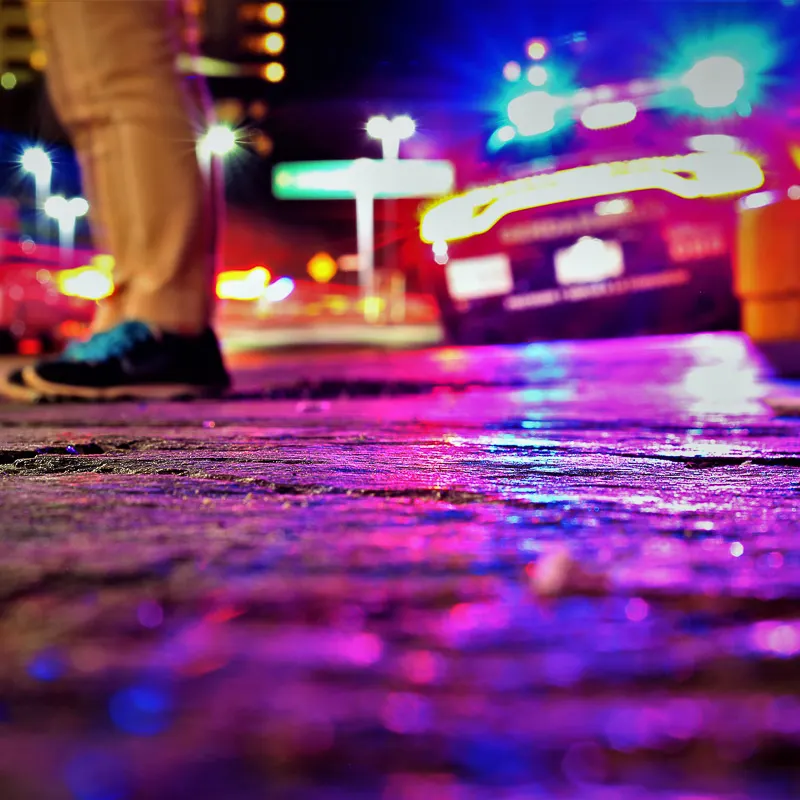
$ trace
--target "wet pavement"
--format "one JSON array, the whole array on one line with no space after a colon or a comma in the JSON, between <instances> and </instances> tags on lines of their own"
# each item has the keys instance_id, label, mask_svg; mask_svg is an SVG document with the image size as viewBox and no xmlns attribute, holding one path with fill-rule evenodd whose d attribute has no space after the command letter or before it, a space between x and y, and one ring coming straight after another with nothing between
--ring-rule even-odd
<instances>
[{"instance_id":1,"label":"wet pavement","mask_svg":"<svg viewBox=\"0 0 800 800\"><path fill-rule=\"evenodd\" d=\"M0 799L5 800L367 800L765 800L800 797L800 514L800 422L774 419L761 401L770 388L743 338L728 336L420 352L237 357L239 396L218 403L0 406Z\"/></svg>"}]
</instances>

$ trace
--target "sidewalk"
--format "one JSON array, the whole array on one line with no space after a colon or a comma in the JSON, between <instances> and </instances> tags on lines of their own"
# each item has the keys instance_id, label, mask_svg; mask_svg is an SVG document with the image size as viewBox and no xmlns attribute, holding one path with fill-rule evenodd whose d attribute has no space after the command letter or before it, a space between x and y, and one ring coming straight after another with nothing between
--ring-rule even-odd
<instances>
[{"instance_id":1,"label":"sidewalk","mask_svg":"<svg viewBox=\"0 0 800 800\"><path fill-rule=\"evenodd\" d=\"M594 800L774 800L799 796L800 685L797 680L800 651L800 422L774 419L760 402L769 388L742 338L710 335L687 338L467 350L237 357L240 397L223 403L0 406L0 799L5 800L361 800Z\"/></svg>"},{"instance_id":2,"label":"sidewalk","mask_svg":"<svg viewBox=\"0 0 800 800\"><path fill-rule=\"evenodd\" d=\"M347 324L310 324L305 326L294 323L281 326L254 325L249 328L245 326L233 327L224 331L226 351L230 353L260 349L295 347L333 346L340 347L380 347L389 349L434 346L442 342L443 334L440 324L400 324L366 325L362 322Z\"/></svg>"}]
</instances>

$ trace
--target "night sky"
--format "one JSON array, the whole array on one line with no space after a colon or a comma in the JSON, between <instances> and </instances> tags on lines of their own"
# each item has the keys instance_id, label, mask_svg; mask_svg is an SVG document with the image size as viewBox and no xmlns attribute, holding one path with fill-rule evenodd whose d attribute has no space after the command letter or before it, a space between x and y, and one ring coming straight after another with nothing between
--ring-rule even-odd
<instances>
[{"instance_id":1,"label":"night sky","mask_svg":"<svg viewBox=\"0 0 800 800\"><path fill-rule=\"evenodd\" d=\"M477 131L497 113L502 66L511 59L524 60L525 42L538 35L558 42L584 30L587 35L585 50L579 54L591 77L607 82L626 75L645 76L659 69L682 36L707 24L729 24L744 21L770 24L781 33L787 53L799 53L800 5L788 8L778 0L735 2L688 2L628 0L540 2L527 0L284 0L288 12L285 26L287 79L276 87L257 80L213 82L214 95L266 100L270 110L261 127L276 144L272 160L253 158L240 170L232 193L247 204L262 202L273 161L378 155L374 144L365 138L364 123L372 113L412 113L430 138L457 135L460 127ZM57 138L57 129L40 86L0 93L0 128L50 140ZM796 79L786 79L787 86L797 86Z\"/></svg>"}]
</instances>

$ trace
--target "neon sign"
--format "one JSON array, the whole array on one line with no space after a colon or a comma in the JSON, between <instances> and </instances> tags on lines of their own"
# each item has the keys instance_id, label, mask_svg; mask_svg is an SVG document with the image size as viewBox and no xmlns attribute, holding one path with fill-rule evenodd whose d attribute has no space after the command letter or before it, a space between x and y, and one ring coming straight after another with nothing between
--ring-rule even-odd
<instances>
[{"instance_id":1,"label":"neon sign","mask_svg":"<svg viewBox=\"0 0 800 800\"><path fill-rule=\"evenodd\" d=\"M765 177L760 165L752 156L742 153L697 152L690 154L602 163L523 178L496 185L476 188L438 202L425 212L421 221L421 239L427 243L463 239L486 233L505 216L518 211L614 194L648 190L661 190L684 199L708 198L752 191L763 186Z\"/></svg>"}]
</instances>

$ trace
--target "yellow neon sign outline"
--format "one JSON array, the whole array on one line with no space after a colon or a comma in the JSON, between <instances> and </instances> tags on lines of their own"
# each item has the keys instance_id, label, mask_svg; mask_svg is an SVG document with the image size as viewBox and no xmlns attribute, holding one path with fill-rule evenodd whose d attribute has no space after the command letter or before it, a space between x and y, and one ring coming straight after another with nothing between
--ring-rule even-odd
<instances>
[{"instance_id":1,"label":"yellow neon sign outline","mask_svg":"<svg viewBox=\"0 0 800 800\"><path fill-rule=\"evenodd\" d=\"M421 222L420 238L427 243L454 241L486 233L505 216L518 211L577 200L645 190L661 190L685 199L709 198L756 190L764 184L765 176L757 160L746 153L699 152L690 154L603 163L523 178L496 185L476 188L437 202L424 213Z\"/></svg>"}]
</instances>

